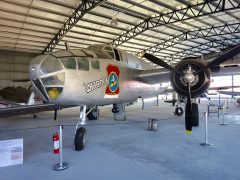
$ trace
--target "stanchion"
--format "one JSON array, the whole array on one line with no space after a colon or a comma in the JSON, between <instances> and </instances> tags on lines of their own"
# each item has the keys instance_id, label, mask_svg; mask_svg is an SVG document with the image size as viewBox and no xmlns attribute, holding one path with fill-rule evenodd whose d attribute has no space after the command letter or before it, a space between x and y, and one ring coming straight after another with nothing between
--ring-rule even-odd
<instances>
[{"instance_id":1,"label":"stanchion","mask_svg":"<svg viewBox=\"0 0 240 180\"><path fill-rule=\"evenodd\" d=\"M222 123L219 124L221 125L228 125L228 123L225 123L225 109L224 104L222 108L222 113L223 119Z\"/></svg>"},{"instance_id":2,"label":"stanchion","mask_svg":"<svg viewBox=\"0 0 240 180\"><path fill-rule=\"evenodd\" d=\"M212 146L212 144L208 142L208 113L206 112L204 113L205 117L205 142L200 144L200 145L205 146Z\"/></svg>"},{"instance_id":3,"label":"stanchion","mask_svg":"<svg viewBox=\"0 0 240 180\"><path fill-rule=\"evenodd\" d=\"M158 126L157 122L158 120L154 118L149 118L148 125L148 130L151 131L157 131L158 130Z\"/></svg>"},{"instance_id":4,"label":"stanchion","mask_svg":"<svg viewBox=\"0 0 240 180\"><path fill-rule=\"evenodd\" d=\"M226 108L229 108L229 98L227 98L226 103Z\"/></svg>"},{"instance_id":5,"label":"stanchion","mask_svg":"<svg viewBox=\"0 0 240 180\"><path fill-rule=\"evenodd\" d=\"M62 148L63 150L62 145L62 132L63 126L61 125L59 125L59 163L55 164L53 167L54 170L59 171L66 169L69 167L69 163L65 162L63 162L63 153Z\"/></svg>"}]
</instances>

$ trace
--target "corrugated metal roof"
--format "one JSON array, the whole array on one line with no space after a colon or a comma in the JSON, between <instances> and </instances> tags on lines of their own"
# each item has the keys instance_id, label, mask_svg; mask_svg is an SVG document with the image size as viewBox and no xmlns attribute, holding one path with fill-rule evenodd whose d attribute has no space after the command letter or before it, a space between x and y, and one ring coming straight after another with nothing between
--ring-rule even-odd
<instances>
[{"instance_id":1,"label":"corrugated metal roof","mask_svg":"<svg viewBox=\"0 0 240 180\"><path fill-rule=\"evenodd\" d=\"M180 57L174 56L180 52L187 51L192 48L215 40L228 39L231 43L233 37L240 38L239 28L240 18L239 0L226 0L225 7L222 7L223 0L213 0L201 9L198 5L204 2L203 0L170 0L166 1L162 0L108 0L87 12L56 46L55 49L61 49L65 48L64 43L67 41L73 47L86 47L91 44L116 42L116 39L127 33L130 38L120 43L119 48L123 49L135 54L143 50L149 49L150 50L157 45L169 40L169 45L157 50L154 54L159 57L163 57L169 60L173 56L172 61L178 61ZM0 49L5 49L15 51L24 51L34 53L41 53L47 46L82 1L78 0L3 0L0 3ZM177 36L188 32L189 30L194 31L214 26L216 27L229 23L236 24L231 26L226 25L226 29L222 31L215 27L215 31L205 35L206 36L192 38L188 36L185 36L189 38L176 40ZM164 22L151 29L145 29L139 24L151 18L148 23L156 23L157 19L153 18L163 15L162 21L166 21L171 18L177 21L168 23ZM214 52L214 47L192 54L197 55ZM180 11L177 15L172 12L186 8L191 6L195 7L184 13ZM136 27L140 29L138 35L127 31ZM110 25L113 16L117 18L118 25L114 26ZM227 10L215 12L222 8L226 8ZM180 16L185 17L181 20L177 20ZM171 43L174 38L175 43ZM224 32L220 35L219 31ZM200 12L202 12L198 15L194 15Z\"/></svg>"}]
</instances>

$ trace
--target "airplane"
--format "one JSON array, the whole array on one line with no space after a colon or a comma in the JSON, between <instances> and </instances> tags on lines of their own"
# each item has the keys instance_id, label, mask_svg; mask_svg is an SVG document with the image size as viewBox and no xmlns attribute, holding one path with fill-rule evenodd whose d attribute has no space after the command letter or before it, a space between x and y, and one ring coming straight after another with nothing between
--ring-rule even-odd
<instances>
[{"instance_id":1,"label":"airplane","mask_svg":"<svg viewBox=\"0 0 240 180\"><path fill-rule=\"evenodd\" d=\"M238 91L219 91L220 94L231 95L232 97L236 96L240 96L240 92ZM240 103L240 98L237 98L236 101L239 105Z\"/></svg>"},{"instance_id":2,"label":"airplane","mask_svg":"<svg viewBox=\"0 0 240 180\"><path fill-rule=\"evenodd\" d=\"M146 52L142 52L141 56L163 68L157 68L141 59L131 54L107 44L95 44L85 48L73 49L66 45L66 50L57 51L40 55L34 58L30 63L29 69L30 79L36 91L44 101L54 104L61 105L81 106L80 120L76 126L74 145L76 150L82 150L85 144L86 130L84 127L86 120L87 108L88 105L94 105L91 110L97 114L97 106L113 104L112 112L115 114L125 111L123 104L137 100L139 97L144 98L155 97L164 90L160 83L170 81L175 91L180 95L187 98L185 110L185 121L186 133L191 133L193 124L198 123L198 106L196 102L196 98L203 94L209 88L211 73L216 75L239 74L239 59L232 60L230 65L226 61L232 59L240 52L240 46L235 47L224 54L216 58L209 62L205 62L192 57L186 58L175 65L171 66L162 60ZM233 67L232 63L236 63Z\"/></svg>"},{"instance_id":3,"label":"airplane","mask_svg":"<svg viewBox=\"0 0 240 180\"><path fill-rule=\"evenodd\" d=\"M161 85L162 82L166 82L170 80L175 91L182 96L187 98L185 113L185 120L186 132L190 133L194 124L198 124L198 105L194 102L195 97L199 96L207 90L210 84L210 68L214 67L213 72L219 75L226 74L226 68L228 68L228 72L239 74L239 67L226 64L219 65L225 61L232 58L239 53L239 46L208 63L202 62L193 58L183 60L173 67L156 57L147 53L141 53L145 58L158 65L163 67L158 69L135 56L119 49L115 48L110 45L105 44L103 45L91 45L86 49L71 49L67 47L67 49L38 56L31 61L29 71L32 83L37 94L46 102L50 103L53 109L57 107L70 106L81 106L80 122L76 125L75 140L75 150L81 150L84 148L86 128L82 127L86 124L86 117L90 112L94 118L99 114L96 106L103 105L113 104L112 112L116 114L125 110L123 104L134 101L140 97L144 99L155 97L165 90ZM95 105L87 112L87 105ZM233 63L239 64L238 61ZM24 110L28 110L27 106ZM33 111L35 107L31 107Z\"/></svg>"},{"instance_id":4,"label":"airplane","mask_svg":"<svg viewBox=\"0 0 240 180\"><path fill-rule=\"evenodd\" d=\"M30 99L31 91L28 89L23 87L17 86L18 87L12 86L8 86L10 87L6 87L0 90L0 95L3 101L4 100L11 102L22 104L26 104L30 103Z\"/></svg>"},{"instance_id":5,"label":"airplane","mask_svg":"<svg viewBox=\"0 0 240 180\"><path fill-rule=\"evenodd\" d=\"M35 118L37 117L36 113L44 111L54 110L60 108L56 105L52 104L42 104L44 103L41 98L40 96L36 95L36 93L31 89L31 85L29 88L25 88L20 86L10 86L4 88L0 90L0 118L2 118L12 116L16 116L26 114L33 114L34 119Z\"/></svg>"}]
</instances>

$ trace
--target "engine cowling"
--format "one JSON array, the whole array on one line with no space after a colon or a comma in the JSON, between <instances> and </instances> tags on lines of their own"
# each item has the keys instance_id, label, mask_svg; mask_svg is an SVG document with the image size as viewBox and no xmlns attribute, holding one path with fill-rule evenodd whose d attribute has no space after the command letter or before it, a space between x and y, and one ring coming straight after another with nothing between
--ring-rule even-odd
<instances>
[{"instance_id":1,"label":"engine cowling","mask_svg":"<svg viewBox=\"0 0 240 180\"><path fill-rule=\"evenodd\" d=\"M204 63L195 59L187 59L189 60L184 60L175 65L174 69L175 70L171 72L170 78L172 85L175 91L179 94L183 96L187 96L188 94L188 88L187 84L189 83L192 85L190 86L191 92L191 97L197 97L201 95L209 88L210 84L211 72L209 68L206 69L196 74L195 73L206 66Z\"/></svg>"}]
</instances>

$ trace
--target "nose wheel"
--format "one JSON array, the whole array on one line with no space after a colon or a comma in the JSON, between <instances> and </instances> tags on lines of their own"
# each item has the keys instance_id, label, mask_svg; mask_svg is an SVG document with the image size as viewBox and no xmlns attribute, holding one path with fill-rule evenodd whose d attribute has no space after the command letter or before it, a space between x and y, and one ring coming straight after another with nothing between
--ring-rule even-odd
<instances>
[{"instance_id":1,"label":"nose wheel","mask_svg":"<svg viewBox=\"0 0 240 180\"><path fill-rule=\"evenodd\" d=\"M74 144L75 148L76 151L80 151L84 149L86 141L86 137L87 131L84 127L81 127L77 129L75 136Z\"/></svg>"}]
</instances>

